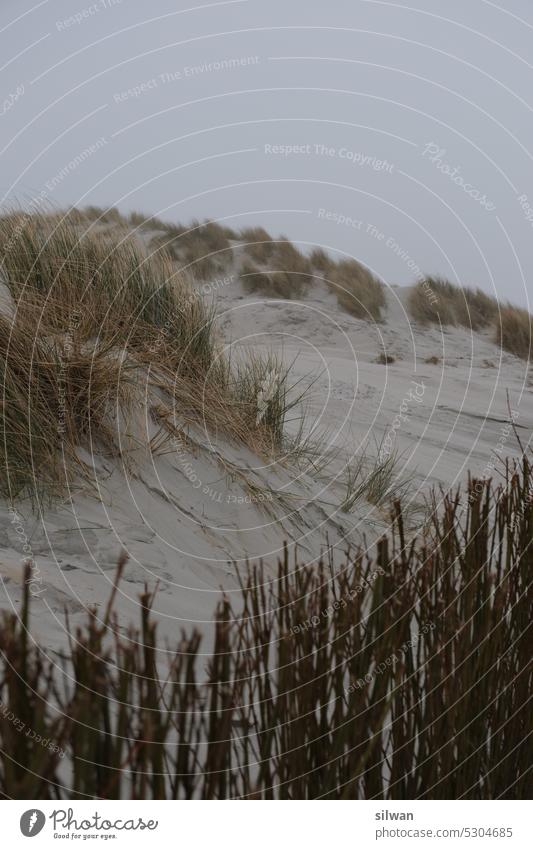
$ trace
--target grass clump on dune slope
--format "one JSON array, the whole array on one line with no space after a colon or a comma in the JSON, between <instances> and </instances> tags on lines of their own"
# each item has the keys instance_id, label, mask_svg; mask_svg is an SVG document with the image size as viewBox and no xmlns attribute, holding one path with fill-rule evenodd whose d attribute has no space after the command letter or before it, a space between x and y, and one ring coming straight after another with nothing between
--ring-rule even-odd
<instances>
[{"instance_id":1,"label":"grass clump on dune slope","mask_svg":"<svg viewBox=\"0 0 533 849\"><path fill-rule=\"evenodd\" d=\"M414 320L422 324L437 323L444 325L459 325L474 330L478 330L488 327L493 323L498 311L498 302L480 289L475 290L458 286L443 278L435 277L427 277L414 286L410 294L408 304L409 310Z\"/></svg>"},{"instance_id":2,"label":"grass clump on dune slope","mask_svg":"<svg viewBox=\"0 0 533 849\"><path fill-rule=\"evenodd\" d=\"M383 285L367 268L355 260L343 260L338 262L328 278L330 286L335 293L339 304L356 318L380 320L382 311L386 303Z\"/></svg>"},{"instance_id":3,"label":"grass clump on dune slope","mask_svg":"<svg viewBox=\"0 0 533 849\"><path fill-rule=\"evenodd\" d=\"M78 345L72 350L72 339L31 334L26 321L14 324L0 314L0 377L2 388L0 426L0 494L11 500L19 496L57 495L70 479L75 467L79 467L77 447L86 446L97 452L119 454L119 444L112 420L118 407L123 414L130 408L133 397L133 375L130 367L100 345L83 351Z\"/></svg>"},{"instance_id":4,"label":"grass clump on dune slope","mask_svg":"<svg viewBox=\"0 0 533 849\"><path fill-rule=\"evenodd\" d=\"M200 425L245 444L260 453L279 449L285 413L284 406L267 399L267 415L257 415L264 374L256 367L244 381L221 352L214 328L212 310L176 270L166 252L147 253L139 242L125 231L95 232L68 216L11 214L0 218L1 278L12 302L0 317L0 364L3 394L0 439L0 488L5 495L28 494L37 487L37 480L52 488L64 485L81 467L77 459L79 446L123 456L118 412L131 409L133 396L137 407L155 404L160 421L174 427L173 420Z\"/></svg>"},{"instance_id":5,"label":"grass clump on dune slope","mask_svg":"<svg viewBox=\"0 0 533 849\"><path fill-rule=\"evenodd\" d=\"M303 297L312 279L312 268L308 258L301 253L287 238L281 236L279 240L271 240L269 236L269 241L261 244L261 251L250 250L258 246L248 245L245 252L245 257L251 256L254 262L245 259L241 266L240 274L243 285L247 291L273 297L290 299ZM264 246L268 246L268 251L263 251Z\"/></svg>"},{"instance_id":6,"label":"grass clump on dune slope","mask_svg":"<svg viewBox=\"0 0 533 849\"><path fill-rule=\"evenodd\" d=\"M245 253L255 262L262 264L267 263L271 258L274 252L275 244L272 238L264 228L260 227L254 227L241 230L238 236L239 240L244 242Z\"/></svg>"},{"instance_id":7,"label":"grass clump on dune slope","mask_svg":"<svg viewBox=\"0 0 533 849\"><path fill-rule=\"evenodd\" d=\"M507 304L502 306L496 322L496 341L502 348L523 359L530 360L533 346L533 318L527 310Z\"/></svg>"},{"instance_id":8,"label":"grass clump on dune slope","mask_svg":"<svg viewBox=\"0 0 533 849\"><path fill-rule=\"evenodd\" d=\"M322 274L327 275L336 265L335 261L321 248L316 248L310 253L309 259L312 267Z\"/></svg>"},{"instance_id":9,"label":"grass clump on dune slope","mask_svg":"<svg viewBox=\"0 0 533 849\"><path fill-rule=\"evenodd\" d=\"M413 288L409 296L408 307L413 319L423 325L434 323L451 326L460 326L476 331L488 328L493 328L496 343L503 349L523 359L530 359L533 335L533 318L527 310L509 304L500 305L497 300L478 289L474 290L457 286L442 278L428 277Z\"/></svg>"},{"instance_id":10,"label":"grass clump on dune slope","mask_svg":"<svg viewBox=\"0 0 533 849\"><path fill-rule=\"evenodd\" d=\"M231 240L237 239L237 234L232 230L212 221L199 222L195 220L186 228L181 225L175 228L171 226L167 228L154 239L154 246L162 248L191 275L200 280L208 280L225 269L231 263L232 255Z\"/></svg>"},{"instance_id":11,"label":"grass clump on dune slope","mask_svg":"<svg viewBox=\"0 0 533 849\"><path fill-rule=\"evenodd\" d=\"M202 300L192 297L186 278L177 274L168 256L162 252L148 254L139 242L126 231L103 233L73 225L59 216L31 215L11 215L0 219L0 251L3 257L1 268L3 279L16 305L16 317L19 324L37 319L39 331L44 334L73 333L80 344L95 337L100 343L121 345L143 353L155 344L170 357L181 358L184 351L188 351L208 365L213 355L211 325L212 317Z\"/></svg>"}]
</instances>

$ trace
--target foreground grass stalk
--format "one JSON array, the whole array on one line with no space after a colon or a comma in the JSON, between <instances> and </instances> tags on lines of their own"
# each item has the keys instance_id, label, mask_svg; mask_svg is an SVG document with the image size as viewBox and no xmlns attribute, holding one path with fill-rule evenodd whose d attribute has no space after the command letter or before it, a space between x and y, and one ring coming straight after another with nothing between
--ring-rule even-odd
<instances>
[{"instance_id":1,"label":"foreground grass stalk","mask_svg":"<svg viewBox=\"0 0 533 849\"><path fill-rule=\"evenodd\" d=\"M79 629L60 665L54 664L31 639L30 600L27 582L21 616L5 616L0 629L0 743L0 791L5 798L309 798L440 799L527 798L532 671L530 655L533 555L533 472L527 458L507 468L506 482L494 489L488 481L470 480L467 492L446 495L442 510L434 511L431 530L419 541L406 540L401 504L395 504L390 535L379 542L374 556L349 554L343 568L334 572L329 561L312 568L292 563L286 550L274 581L257 565L241 575L241 597L233 604L223 597L217 607L214 646L205 667L199 633L183 634L165 670L158 659L158 637L149 592L140 599L140 630L120 631L111 602L102 621L90 610L87 625Z\"/></svg>"}]
</instances>

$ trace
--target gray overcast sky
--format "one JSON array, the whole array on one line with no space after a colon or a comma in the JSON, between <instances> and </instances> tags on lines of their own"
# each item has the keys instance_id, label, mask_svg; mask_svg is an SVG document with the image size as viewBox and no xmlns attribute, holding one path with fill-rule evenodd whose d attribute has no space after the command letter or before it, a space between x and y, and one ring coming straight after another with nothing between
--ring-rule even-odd
<instances>
[{"instance_id":1,"label":"gray overcast sky","mask_svg":"<svg viewBox=\"0 0 533 849\"><path fill-rule=\"evenodd\" d=\"M55 206L95 204L148 211L173 221L210 217L238 227L261 223L274 233L355 255L389 283L407 283L420 272L435 272L528 306L533 268L533 11L531 0L415 0L410 4L386 0L267 0L220 2L116 0L2 0L0 14L2 79L0 188L3 205L40 198ZM93 144L93 150L75 167L72 160Z\"/></svg>"}]
</instances>

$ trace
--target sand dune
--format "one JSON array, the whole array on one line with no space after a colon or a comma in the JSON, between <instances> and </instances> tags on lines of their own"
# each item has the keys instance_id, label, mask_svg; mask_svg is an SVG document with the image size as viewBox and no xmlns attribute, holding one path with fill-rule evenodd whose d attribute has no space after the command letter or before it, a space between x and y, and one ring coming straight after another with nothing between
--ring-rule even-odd
<instances>
[{"instance_id":1,"label":"sand dune","mask_svg":"<svg viewBox=\"0 0 533 849\"><path fill-rule=\"evenodd\" d=\"M318 446L315 466L325 454L331 454L330 464L320 471L290 459L267 462L201 429L189 430L187 444L170 443L161 453L150 451L145 445L158 434L145 409L140 409L135 433L139 446L127 466L96 453L81 454L95 479L92 493L74 487L65 500L35 511L26 503L16 505L16 514L2 503L2 608L18 607L21 596L21 554L35 558L33 634L47 646L58 647L64 639L64 614L67 610L73 623L84 618L87 605L106 605L119 552L125 549L130 557L119 593L118 610L125 624L134 616L142 586L160 586L155 608L163 635L175 638L181 627L192 622L208 632L219 590L230 593L238 587L237 569L248 561L262 559L273 570L285 542L307 562L316 562L327 545L341 554L348 546L369 545L387 528L387 510L362 498L348 513L342 509L346 466L380 454L397 455L395 480L410 482L403 495L415 523L422 521L424 498L435 483L449 489L463 480L468 470L483 477L497 474L497 457L517 453L518 446L509 419L509 402L516 429L527 444L533 427L533 390L528 382L527 363L499 349L488 332L474 333L458 327L417 327L407 313L408 288L387 287L384 321L374 323L349 316L322 280L316 278L302 300L276 299L245 293L235 265L222 281L206 287L217 309L216 327L233 357L273 349L290 367L295 392L306 386L304 431ZM304 421L297 411L288 427L295 435ZM125 424L124 438L131 438L132 422Z\"/></svg>"}]
</instances>

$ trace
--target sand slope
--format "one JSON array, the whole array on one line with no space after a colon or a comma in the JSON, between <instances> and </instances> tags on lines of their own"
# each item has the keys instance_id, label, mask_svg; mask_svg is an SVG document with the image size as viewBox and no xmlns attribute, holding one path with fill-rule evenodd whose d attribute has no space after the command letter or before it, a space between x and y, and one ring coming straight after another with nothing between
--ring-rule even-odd
<instances>
[{"instance_id":1,"label":"sand slope","mask_svg":"<svg viewBox=\"0 0 533 849\"><path fill-rule=\"evenodd\" d=\"M381 324L354 319L341 309L324 284L316 280L306 300L296 302L245 295L235 275L228 284L216 287L217 325L227 345L236 350L276 350L293 369L294 381L313 382L306 403L306 430L339 452L329 469L315 475L286 463L267 464L247 451L210 438L203 432L191 433L187 451L154 454L141 450L127 469L98 455L84 457L93 470L95 485L93 494L74 490L64 502L36 514L28 504L18 504L16 518L5 503L0 505L0 570L3 577L0 604L5 609L18 608L21 596L21 558L24 548L34 559L32 590L34 597L32 633L45 646L57 649L64 641L64 611L68 610L72 625L84 617L87 605L105 606L119 552L125 548L130 557L120 591L118 607L123 623L137 618L137 599L145 584L160 587L155 606L163 635L176 641L182 627L195 623L208 632L220 587L231 593L238 586L236 570L250 559L263 558L273 571L284 541L306 561L317 560L326 545L334 546L338 559L347 545L371 541L387 527L385 511L363 501L348 515L339 509L344 490L336 476L342 473L344 463L364 452L376 454L379 447L399 452L398 476L413 476L406 501L418 506L432 484L451 486L463 481L468 469L480 475L492 474L498 457L518 452L509 420L508 392L517 429L525 445L532 438L533 394L525 363L499 350L488 335L457 328L417 327L410 322L405 306L408 289L388 288L386 318ZM387 366L377 361L381 353L394 358ZM295 433L300 425L297 415L288 427Z\"/></svg>"}]
</instances>

